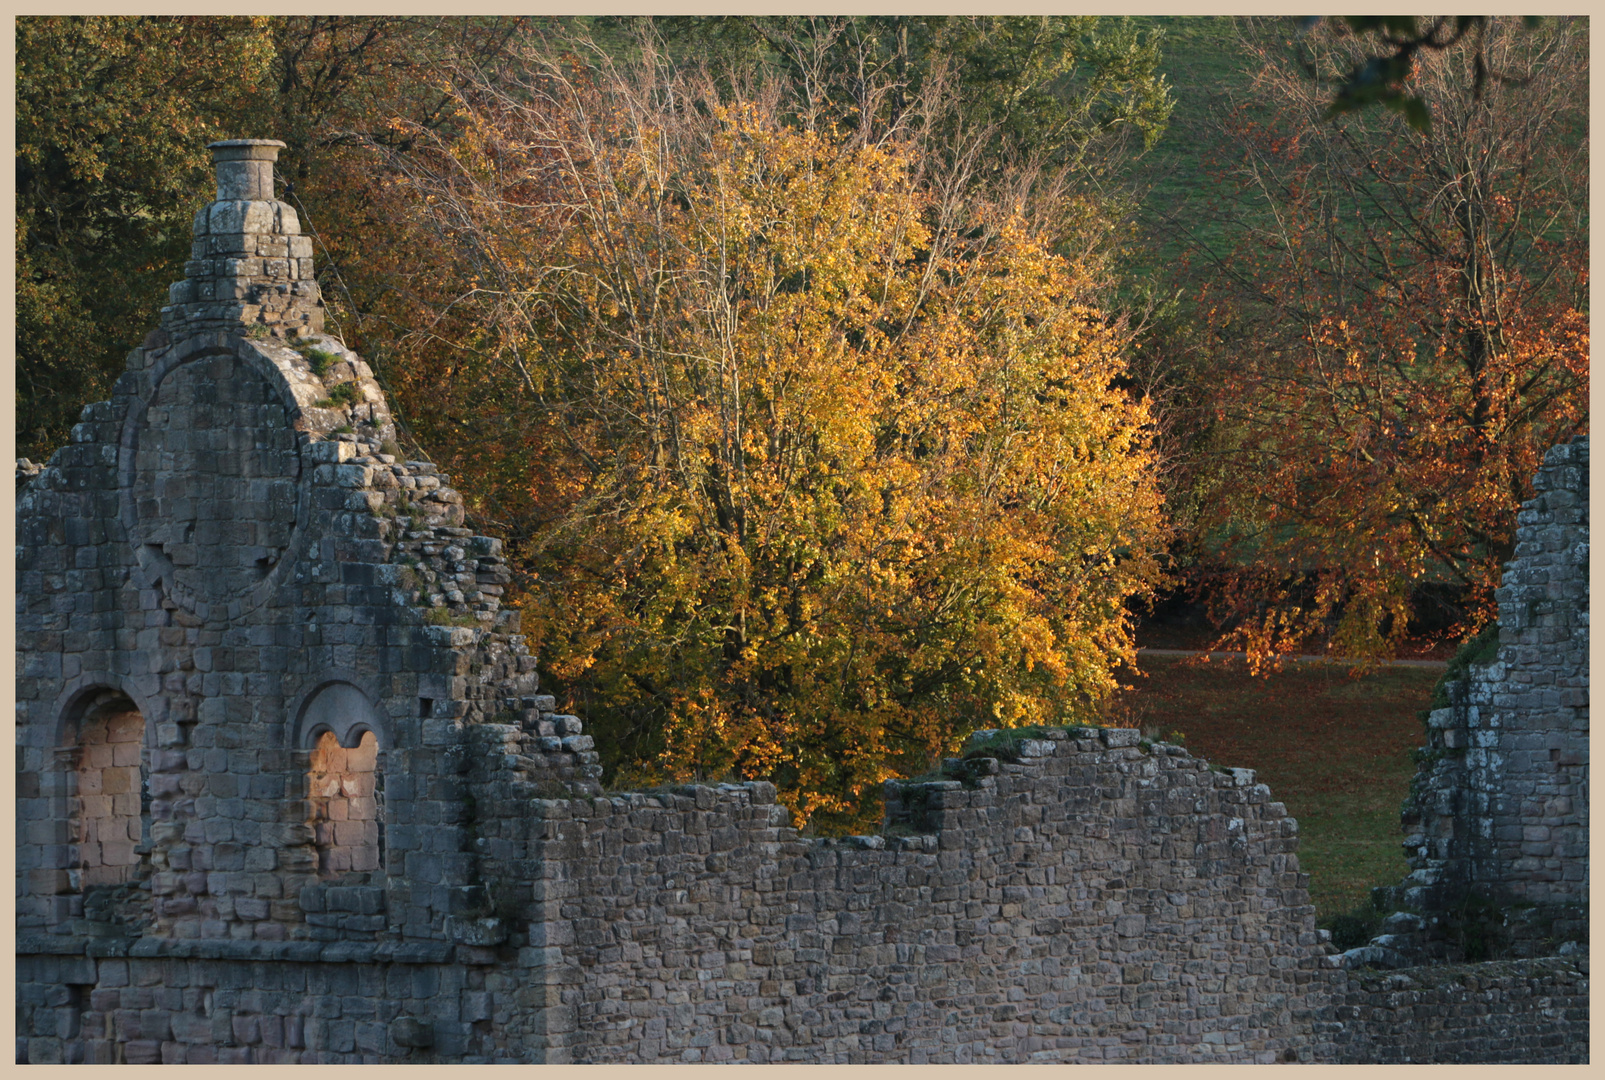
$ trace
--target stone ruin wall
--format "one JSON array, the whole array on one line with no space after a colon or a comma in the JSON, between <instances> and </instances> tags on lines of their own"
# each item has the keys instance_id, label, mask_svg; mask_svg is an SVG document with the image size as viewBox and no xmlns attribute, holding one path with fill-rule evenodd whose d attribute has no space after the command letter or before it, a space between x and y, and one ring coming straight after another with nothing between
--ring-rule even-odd
<instances>
[{"instance_id":1,"label":"stone ruin wall","mask_svg":"<svg viewBox=\"0 0 1605 1080\"><path fill-rule=\"evenodd\" d=\"M272 143L245 140L218 146L219 200L197 217L197 250L158 330L132 355L112 401L89 406L68 445L30 474L18 497L18 1061L1172 1061L1575 1060L1586 1055L1586 959L1393 973L1408 986L1345 970L1314 924L1292 819L1247 770L1222 770L1122 729L1057 730L1014 744L980 735L939 781L889 785L883 834L835 841L799 837L766 782L604 795L590 737L538 690L535 663L500 597L509 575L497 541L463 528L462 500L429 463L396 460L390 416L368 366L328 334L290 208L271 203Z\"/></svg>"},{"instance_id":2,"label":"stone ruin wall","mask_svg":"<svg viewBox=\"0 0 1605 1080\"><path fill-rule=\"evenodd\" d=\"M1394 971L1346 970L1334 981L1332 1003L1316 1026L1317 1032L1334 1040L1333 1062L1348 1064L1504 1064L1587 1063L1590 1001L1587 960L1560 957L1449 965L1416 966Z\"/></svg>"},{"instance_id":3,"label":"stone ruin wall","mask_svg":"<svg viewBox=\"0 0 1605 1080\"><path fill-rule=\"evenodd\" d=\"M1589 728L1588 439L1584 436L1550 449L1534 481L1535 495L1519 511L1517 543L1496 595L1499 607L1497 654L1444 687L1450 704L1428 714L1428 745L1404 809L1405 851L1413 872L1391 896L1412 910L1426 913L1427 925L1403 918L1424 940L1382 943L1434 950L1432 927L1446 910L1481 900L1506 908L1502 936L1587 941Z\"/></svg>"},{"instance_id":4,"label":"stone ruin wall","mask_svg":"<svg viewBox=\"0 0 1605 1080\"><path fill-rule=\"evenodd\" d=\"M1018 762L982 756L954 764L949 780L897 786L882 836L800 840L767 784L540 804L538 856L550 870L537 887L546 962L548 1048L583 1061L1021 1062L1030 1061L1276 1061L1314 1053L1306 1031L1321 996L1319 971L1326 952L1296 859L1296 824L1247 769L1219 773L1175 746L1141 746L1133 729L1054 730L1018 745Z\"/></svg>"}]
</instances>

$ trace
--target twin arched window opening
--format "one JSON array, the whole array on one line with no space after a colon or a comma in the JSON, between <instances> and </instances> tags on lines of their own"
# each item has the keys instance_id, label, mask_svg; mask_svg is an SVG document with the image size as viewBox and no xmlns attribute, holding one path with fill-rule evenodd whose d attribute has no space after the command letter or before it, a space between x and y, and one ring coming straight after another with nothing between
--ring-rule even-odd
<instances>
[{"instance_id":1,"label":"twin arched window opening","mask_svg":"<svg viewBox=\"0 0 1605 1080\"><path fill-rule=\"evenodd\" d=\"M315 691L302 707L297 726L297 746L308 750L308 809L320 878L341 878L355 874L370 875L384 871L385 836L383 746L379 732L387 729L384 717L361 690L347 682L330 682Z\"/></svg>"},{"instance_id":2,"label":"twin arched window opening","mask_svg":"<svg viewBox=\"0 0 1605 1080\"><path fill-rule=\"evenodd\" d=\"M55 790L65 798L65 834L46 861L59 880L52 892L86 898L136 884L149 876L152 833L151 756L146 719L132 699L120 690L109 688L91 692L70 715ZM385 862L384 744L380 733L389 730L384 717L362 691L348 682L332 682L316 690L300 711L295 745L307 753L307 812L320 878L381 874ZM119 919L115 913L82 911L85 900L73 899L71 915Z\"/></svg>"}]
</instances>

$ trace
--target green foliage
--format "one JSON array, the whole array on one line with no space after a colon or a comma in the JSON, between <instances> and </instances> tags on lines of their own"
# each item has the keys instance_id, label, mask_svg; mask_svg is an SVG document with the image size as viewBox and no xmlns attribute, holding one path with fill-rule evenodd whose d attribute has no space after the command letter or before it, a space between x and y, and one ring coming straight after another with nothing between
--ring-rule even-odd
<instances>
[{"instance_id":1,"label":"green foliage","mask_svg":"<svg viewBox=\"0 0 1605 1080\"><path fill-rule=\"evenodd\" d=\"M63 442L83 403L107 397L126 355L150 329L189 249L196 192L209 188L208 141L239 136L236 126L252 112L273 58L265 18L226 19L29 16L16 20L16 349L18 453L43 461Z\"/></svg>"},{"instance_id":2,"label":"green foliage","mask_svg":"<svg viewBox=\"0 0 1605 1080\"><path fill-rule=\"evenodd\" d=\"M962 96L970 103L969 122L997 125L994 153L1021 158L1038 156L1045 161L1104 171L1109 150L1135 132L1145 149L1153 146L1168 124L1173 104L1165 78L1158 71L1162 33L1141 31L1128 20L1077 16L965 17L929 20L935 25L916 60L917 69L930 70L937 55L951 56L957 64Z\"/></svg>"},{"instance_id":3,"label":"green foliage","mask_svg":"<svg viewBox=\"0 0 1605 1080\"><path fill-rule=\"evenodd\" d=\"M1442 676L1434 685L1431 702L1427 710L1422 710L1421 717L1424 724L1430 711L1449 707L1452 703L1448 696L1447 685L1468 676L1472 667L1485 665L1497 658L1499 645L1499 627L1497 622L1491 622L1473 637L1460 645Z\"/></svg>"},{"instance_id":4,"label":"green foliage","mask_svg":"<svg viewBox=\"0 0 1605 1080\"><path fill-rule=\"evenodd\" d=\"M1022 741L1047 739L1050 731L1066 735L1072 739L1095 737L1099 728L1086 726L1052 727L1041 725L1024 726L998 729L984 739L966 744L961 759L967 761L988 758L995 758L1003 761L1016 762L1020 761L1019 746Z\"/></svg>"},{"instance_id":5,"label":"green foliage","mask_svg":"<svg viewBox=\"0 0 1605 1080\"><path fill-rule=\"evenodd\" d=\"M16 20L16 411L19 454L43 461L65 440L83 404L107 398L128 352L154 327L171 283L181 279L192 239L192 217L213 186L207 142L228 138L271 137L287 142L276 171L316 197L282 194L301 211L302 227L332 226L319 236L323 253L343 258L347 234L372 231L365 174L348 168L352 130L384 132L393 117L416 117L424 126L441 123L439 72L465 55L488 64L527 23L525 19L314 15L227 17L23 16ZM346 292L330 292L331 317L339 317Z\"/></svg>"},{"instance_id":6,"label":"green foliage","mask_svg":"<svg viewBox=\"0 0 1605 1080\"><path fill-rule=\"evenodd\" d=\"M357 403L362 399L360 389L355 382L348 381L338 384L330 390L328 396L315 402L315 406L319 408L345 408Z\"/></svg>"},{"instance_id":7,"label":"green foliage","mask_svg":"<svg viewBox=\"0 0 1605 1080\"><path fill-rule=\"evenodd\" d=\"M1431 110L1425 97L1411 92L1410 81L1416 70L1419 55L1443 52L1454 48L1470 37L1474 75L1474 95L1480 101L1489 78L1504 81L1503 76L1487 64L1486 41L1492 16L1482 15L1435 17L1422 26L1413 15L1343 16L1340 25L1349 33L1385 47L1383 52L1362 57L1340 82L1326 114L1328 119L1378 104L1400 115L1411 128L1426 135L1432 129ZM1542 21L1539 16L1523 16L1523 22L1530 30ZM1318 16L1305 21L1312 25L1321 22ZM1313 62L1308 69L1317 75Z\"/></svg>"},{"instance_id":8,"label":"green foliage","mask_svg":"<svg viewBox=\"0 0 1605 1080\"><path fill-rule=\"evenodd\" d=\"M335 355L323 349L315 347L310 347L300 351L306 356L315 375L321 378L326 375L331 366L338 359Z\"/></svg>"},{"instance_id":9,"label":"green foliage","mask_svg":"<svg viewBox=\"0 0 1605 1080\"><path fill-rule=\"evenodd\" d=\"M1500 958L1509 945L1509 935L1506 929L1506 907L1481 890L1469 888L1445 908L1440 929L1465 962L1474 963Z\"/></svg>"},{"instance_id":10,"label":"green foliage","mask_svg":"<svg viewBox=\"0 0 1605 1080\"><path fill-rule=\"evenodd\" d=\"M1430 749L1425 747L1419 747L1411 751L1410 756L1411 761L1416 764L1419 770L1422 766L1430 767L1438 761L1453 758L1464 758L1467 748L1461 747ZM1412 791L1414 794L1416 781L1412 779Z\"/></svg>"},{"instance_id":11,"label":"green foliage","mask_svg":"<svg viewBox=\"0 0 1605 1080\"><path fill-rule=\"evenodd\" d=\"M464 627L471 628L478 627L481 623L471 614L454 614L446 607L432 607L425 610L423 618L426 624L436 626Z\"/></svg>"},{"instance_id":12,"label":"green foliage","mask_svg":"<svg viewBox=\"0 0 1605 1080\"><path fill-rule=\"evenodd\" d=\"M993 129L981 168L996 169L1001 162L1027 160L1103 173L1132 135L1149 148L1165 129L1173 104L1165 78L1158 70L1162 32L1144 31L1129 20L1079 16L871 16L824 18L811 16L699 17L656 18L654 26L677 55L714 58L727 68L753 64L815 89L821 99L857 110L864 118L886 123L912 107L935 81L948 80L964 104L957 126ZM868 91L879 82L882 94Z\"/></svg>"},{"instance_id":13,"label":"green foliage","mask_svg":"<svg viewBox=\"0 0 1605 1080\"><path fill-rule=\"evenodd\" d=\"M1451 659L1443 677L1434 688L1434 707L1442 707L1448 704L1446 699L1439 705L1443 685L1448 682L1466 677L1472 667L1484 665L1491 662L1497 657L1500 641L1499 627L1497 623L1489 623L1475 636L1461 645Z\"/></svg>"},{"instance_id":14,"label":"green foliage","mask_svg":"<svg viewBox=\"0 0 1605 1080\"><path fill-rule=\"evenodd\" d=\"M1381 933L1385 913L1368 904L1346 912L1321 918L1317 923L1318 928L1328 930L1331 934L1331 944L1341 952L1362 946Z\"/></svg>"}]
</instances>

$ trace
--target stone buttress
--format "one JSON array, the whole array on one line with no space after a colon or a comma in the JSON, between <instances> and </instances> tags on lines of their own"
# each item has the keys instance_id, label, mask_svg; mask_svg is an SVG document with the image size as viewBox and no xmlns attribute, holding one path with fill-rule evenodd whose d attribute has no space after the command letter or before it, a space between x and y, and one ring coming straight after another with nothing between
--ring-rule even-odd
<instances>
[{"instance_id":1,"label":"stone buttress","mask_svg":"<svg viewBox=\"0 0 1605 1080\"><path fill-rule=\"evenodd\" d=\"M1425 955L1458 958L1466 953L1468 933L1474 951L1498 950L1513 955L1542 955L1556 946L1582 952L1588 939L1589 580L1588 437L1550 448L1534 481L1535 495L1519 511L1514 552L1495 595L1499 606L1497 646L1491 655L1442 687L1449 703L1428 713L1426 745L1403 812L1404 849L1412 871L1402 884L1383 890L1378 899L1404 908L1389 919L1389 932L1361 953L1397 964Z\"/></svg>"}]
</instances>

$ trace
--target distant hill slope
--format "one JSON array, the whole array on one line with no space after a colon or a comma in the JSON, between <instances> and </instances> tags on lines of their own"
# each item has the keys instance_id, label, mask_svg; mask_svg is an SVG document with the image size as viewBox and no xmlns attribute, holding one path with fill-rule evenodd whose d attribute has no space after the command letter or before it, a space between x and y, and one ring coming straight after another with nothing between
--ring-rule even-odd
<instances>
[{"instance_id":1,"label":"distant hill slope","mask_svg":"<svg viewBox=\"0 0 1605 1080\"><path fill-rule=\"evenodd\" d=\"M1149 252L1133 270L1143 277L1156 277L1162 285L1179 260L1197 252L1194 245L1201 243L1220 254L1229 242L1214 215L1201 213L1205 202L1218 196L1218 167L1235 153L1219 127L1218 114L1232 95L1248 89L1253 75L1240 36L1249 29L1232 16L1139 16L1132 20L1144 29L1163 29L1162 68L1170 83L1176 103L1169 127L1153 150L1137 164L1131 179L1140 196L1139 231Z\"/></svg>"}]
</instances>

